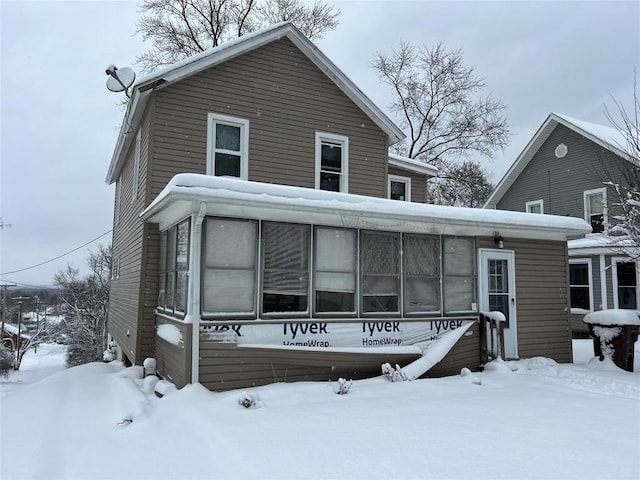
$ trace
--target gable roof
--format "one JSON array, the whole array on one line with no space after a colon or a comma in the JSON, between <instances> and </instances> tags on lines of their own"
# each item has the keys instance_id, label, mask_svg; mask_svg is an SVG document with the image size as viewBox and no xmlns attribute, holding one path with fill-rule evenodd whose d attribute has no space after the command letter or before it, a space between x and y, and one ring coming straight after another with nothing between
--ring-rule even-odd
<instances>
[{"instance_id":1,"label":"gable roof","mask_svg":"<svg viewBox=\"0 0 640 480\"><path fill-rule=\"evenodd\" d=\"M574 119L565 115L551 113L534 135L509 169L499 182L482 208L494 208L525 168L556 127L561 124L622 158L632 162L638 162L626 152L627 140L623 133L615 128L590 123Z\"/></svg>"},{"instance_id":2,"label":"gable roof","mask_svg":"<svg viewBox=\"0 0 640 480\"><path fill-rule=\"evenodd\" d=\"M386 115L312 42L308 39L290 22L274 24L269 27L243 36L159 70L139 80L134 86L121 127L106 179L108 185L115 182L122 166L125 156L134 136L150 96L154 89L170 85L183 79L277 40L288 38L326 75L333 81L340 90L372 119L374 123L388 135L390 144L394 144L404 139L405 135L399 127Z\"/></svg>"}]
</instances>

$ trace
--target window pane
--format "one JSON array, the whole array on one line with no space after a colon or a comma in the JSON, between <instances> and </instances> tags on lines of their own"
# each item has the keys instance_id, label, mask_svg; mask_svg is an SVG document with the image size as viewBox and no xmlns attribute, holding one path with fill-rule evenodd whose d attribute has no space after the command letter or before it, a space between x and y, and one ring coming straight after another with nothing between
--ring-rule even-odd
<instances>
[{"instance_id":1,"label":"window pane","mask_svg":"<svg viewBox=\"0 0 640 480\"><path fill-rule=\"evenodd\" d=\"M596 194L592 194L588 196L588 200L589 204L588 206L590 214L600 214L604 213L604 208L603 195L601 192Z\"/></svg>"},{"instance_id":2,"label":"window pane","mask_svg":"<svg viewBox=\"0 0 640 480\"><path fill-rule=\"evenodd\" d=\"M466 238L445 238L444 261L444 269L445 275L475 275L475 270L474 253L475 249L474 240Z\"/></svg>"},{"instance_id":3,"label":"window pane","mask_svg":"<svg viewBox=\"0 0 640 480\"><path fill-rule=\"evenodd\" d=\"M256 310L254 308L255 294L255 273L253 269L244 270L210 269L206 269L204 275L203 302L203 309L205 313L252 313Z\"/></svg>"},{"instance_id":4,"label":"window pane","mask_svg":"<svg viewBox=\"0 0 640 480\"><path fill-rule=\"evenodd\" d=\"M439 237L406 234L403 238L404 287L405 309L406 313L419 312L431 312L440 310L440 242Z\"/></svg>"},{"instance_id":5,"label":"window pane","mask_svg":"<svg viewBox=\"0 0 640 480\"><path fill-rule=\"evenodd\" d=\"M264 222L262 242L263 248L263 312L273 312L306 311L309 280L309 242L310 228L306 225L287 224L272 222Z\"/></svg>"},{"instance_id":6,"label":"window pane","mask_svg":"<svg viewBox=\"0 0 640 480\"><path fill-rule=\"evenodd\" d=\"M361 260L363 307L364 312L399 312L398 298L399 292L399 234L392 233L363 231L361 235L361 248L360 252Z\"/></svg>"},{"instance_id":7,"label":"window pane","mask_svg":"<svg viewBox=\"0 0 640 480\"><path fill-rule=\"evenodd\" d=\"M616 264L618 286L636 286L636 264L633 262L621 262Z\"/></svg>"},{"instance_id":8,"label":"window pane","mask_svg":"<svg viewBox=\"0 0 640 480\"><path fill-rule=\"evenodd\" d=\"M570 285L589 285L588 268L588 264L570 264L569 268L570 272Z\"/></svg>"},{"instance_id":9,"label":"window pane","mask_svg":"<svg viewBox=\"0 0 640 480\"><path fill-rule=\"evenodd\" d=\"M589 287L580 287L570 286L570 292L571 308L577 308L586 310L590 310Z\"/></svg>"},{"instance_id":10,"label":"window pane","mask_svg":"<svg viewBox=\"0 0 640 480\"><path fill-rule=\"evenodd\" d=\"M327 143L323 142L321 148L321 170L326 171L340 173L342 170L342 146L338 144Z\"/></svg>"},{"instance_id":11,"label":"window pane","mask_svg":"<svg viewBox=\"0 0 640 480\"><path fill-rule=\"evenodd\" d=\"M440 284L438 278L418 276L410 276L405 278L405 287L404 291L405 301L405 310L407 313L418 312L432 312L440 310Z\"/></svg>"},{"instance_id":12,"label":"window pane","mask_svg":"<svg viewBox=\"0 0 640 480\"><path fill-rule=\"evenodd\" d=\"M356 234L355 230L324 228L316 228L316 251L315 266L318 271L349 272L355 272L356 255Z\"/></svg>"},{"instance_id":13,"label":"window pane","mask_svg":"<svg viewBox=\"0 0 640 480\"><path fill-rule=\"evenodd\" d=\"M240 177L241 157L238 155L225 154L216 152L215 157L215 176L227 176Z\"/></svg>"},{"instance_id":14,"label":"window pane","mask_svg":"<svg viewBox=\"0 0 640 480\"><path fill-rule=\"evenodd\" d=\"M405 201L406 199L406 188L407 186L405 182L391 180L391 188L390 197L391 199Z\"/></svg>"},{"instance_id":15,"label":"window pane","mask_svg":"<svg viewBox=\"0 0 640 480\"><path fill-rule=\"evenodd\" d=\"M228 219L208 218L206 224L204 263L205 268L203 280L203 312L208 313L221 313L254 314L255 310L256 286L257 222Z\"/></svg>"},{"instance_id":16,"label":"window pane","mask_svg":"<svg viewBox=\"0 0 640 480\"><path fill-rule=\"evenodd\" d=\"M332 173L320 172L320 190L340 192L340 175Z\"/></svg>"},{"instance_id":17,"label":"window pane","mask_svg":"<svg viewBox=\"0 0 640 480\"><path fill-rule=\"evenodd\" d=\"M467 311L472 310L472 304L475 300L475 279L462 277L447 277L444 281L444 296L445 312L459 311Z\"/></svg>"},{"instance_id":18,"label":"window pane","mask_svg":"<svg viewBox=\"0 0 640 480\"><path fill-rule=\"evenodd\" d=\"M316 311L321 313L338 312L353 312L355 309L354 303L355 297L355 293L350 293L331 291L324 291L316 290Z\"/></svg>"},{"instance_id":19,"label":"window pane","mask_svg":"<svg viewBox=\"0 0 640 480\"><path fill-rule=\"evenodd\" d=\"M178 271L177 274L177 278L175 298L175 311L180 312L186 312L187 293L188 281L188 271Z\"/></svg>"},{"instance_id":20,"label":"window pane","mask_svg":"<svg viewBox=\"0 0 640 480\"><path fill-rule=\"evenodd\" d=\"M206 224L205 267L214 268L253 269L255 265L257 238L257 227L256 222L209 218Z\"/></svg>"},{"instance_id":21,"label":"window pane","mask_svg":"<svg viewBox=\"0 0 640 480\"><path fill-rule=\"evenodd\" d=\"M177 235L176 258L176 269L180 271L184 271L188 269L189 238L189 223L190 222L186 221L179 224L177 228Z\"/></svg>"},{"instance_id":22,"label":"window pane","mask_svg":"<svg viewBox=\"0 0 640 480\"><path fill-rule=\"evenodd\" d=\"M530 204L528 207L528 209L529 213L533 213L540 214L541 212L541 205L538 203L534 204Z\"/></svg>"},{"instance_id":23,"label":"window pane","mask_svg":"<svg viewBox=\"0 0 640 480\"><path fill-rule=\"evenodd\" d=\"M618 287L618 308L623 309L637 309L636 289L635 287Z\"/></svg>"},{"instance_id":24,"label":"window pane","mask_svg":"<svg viewBox=\"0 0 640 480\"><path fill-rule=\"evenodd\" d=\"M216 126L216 149L221 149L239 152L240 150L240 145L241 129L237 126L228 125L217 123Z\"/></svg>"}]
</instances>

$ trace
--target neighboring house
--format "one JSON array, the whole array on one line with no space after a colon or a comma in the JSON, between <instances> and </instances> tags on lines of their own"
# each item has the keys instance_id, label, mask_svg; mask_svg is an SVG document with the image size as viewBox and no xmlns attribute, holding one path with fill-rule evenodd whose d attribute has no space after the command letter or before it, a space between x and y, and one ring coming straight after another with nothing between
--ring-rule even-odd
<instances>
[{"instance_id":1,"label":"neighboring house","mask_svg":"<svg viewBox=\"0 0 640 480\"><path fill-rule=\"evenodd\" d=\"M196 381L215 391L280 381L351 378L379 373L381 360L402 365L420 356L423 348L442 332L476 321L481 310L502 308L510 318L504 338L507 357L543 355L565 362L572 358L567 322L566 239L587 232L585 221L546 216L532 222L526 214L425 205L426 181L438 172L431 166L389 153L389 146L403 140L404 134L320 50L288 22L247 35L150 75L134 86L106 180L116 184L113 243L113 278L111 283L108 328L122 358L136 364L155 356L159 374L179 386ZM481 363L480 329L476 323L431 374L457 373L464 366L475 368ZM546 298L549 316L541 323L530 308L535 298ZM538 266L550 263L542 277Z\"/></svg>"},{"instance_id":2,"label":"neighboring house","mask_svg":"<svg viewBox=\"0 0 640 480\"><path fill-rule=\"evenodd\" d=\"M625 137L617 129L576 120L563 115L551 113L547 118L494 190L484 207L543 214L562 215L585 219L592 227L592 233L585 238L569 241L569 279L571 295L571 322L574 336L586 335L587 328L582 319L586 313L609 308L638 309L638 290L639 284L638 263L628 255L634 248L626 238L608 235L609 227L615 224L619 209L620 200L610 183L628 184L627 175L638 161L627 154Z\"/></svg>"}]
</instances>

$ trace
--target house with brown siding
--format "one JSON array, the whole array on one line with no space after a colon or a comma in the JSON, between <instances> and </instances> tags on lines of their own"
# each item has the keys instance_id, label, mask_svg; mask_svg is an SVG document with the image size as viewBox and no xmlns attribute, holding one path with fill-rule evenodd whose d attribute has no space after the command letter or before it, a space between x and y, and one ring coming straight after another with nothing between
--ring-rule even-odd
<instances>
[{"instance_id":1,"label":"house with brown siding","mask_svg":"<svg viewBox=\"0 0 640 480\"><path fill-rule=\"evenodd\" d=\"M430 374L457 373L462 366L477 367L481 361L479 311L506 310L505 357L544 355L566 362L572 357L567 324L566 239L584 234L589 226L581 220L426 205L426 181L438 172L429 165L389 153L389 147L405 138L403 132L313 44L288 22L256 32L158 71L135 83L106 180L116 184L113 243L113 264L108 329L122 359L138 365L147 357L155 357L159 374L180 387L193 381L218 390L285 381L356 378L379 373L381 360L402 365L418 358L443 332L465 326L466 334ZM539 265L555 259L544 276L539 275Z\"/></svg>"},{"instance_id":2,"label":"house with brown siding","mask_svg":"<svg viewBox=\"0 0 640 480\"><path fill-rule=\"evenodd\" d=\"M574 336L586 336L588 329L582 318L589 312L614 308L640 310L640 267L636 248L628 238L616 232L615 226L620 212L620 200L614 185L629 186L639 161L629 155L625 136L615 128L582 121L560 114L552 113L546 119L493 191L484 207L543 214L563 215L583 219L591 225L593 231L585 237L568 242L569 251L570 317Z\"/></svg>"}]
</instances>

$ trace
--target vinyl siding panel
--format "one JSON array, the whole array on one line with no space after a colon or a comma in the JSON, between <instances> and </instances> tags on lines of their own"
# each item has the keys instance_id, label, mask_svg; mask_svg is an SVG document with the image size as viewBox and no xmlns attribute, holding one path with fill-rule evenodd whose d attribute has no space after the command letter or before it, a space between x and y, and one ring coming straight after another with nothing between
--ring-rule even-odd
<instances>
[{"instance_id":1,"label":"vinyl siding panel","mask_svg":"<svg viewBox=\"0 0 640 480\"><path fill-rule=\"evenodd\" d=\"M565 242L515 239L505 238L505 250L513 250L515 254L516 284L517 331L518 353L521 358L544 356L564 363L572 361L571 339L569 323L568 274L568 257ZM492 239L483 239L480 243L481 248L495 248Z\"/></svg>"},{"instance_id":2,"label":"vinyl siding panel","mask_svg":"<svg viewBox=\"0 0 640 480\"><path fill-rule=\"evenodd\" d=\"M111 281L108 320L108 330L131 363L140 363L143 353L140 348L143 332L142 313L139 308L141 297L141 275L146 269L143 254L145 237L144 232L146 228L139 218L139 214L145 206L146 188L149 173L148 162L149 155L150 121L148 111L141 123L140 159L138 173L138 187L135 191L135 161L136 141L132 141L115 190L120 197L116 204L118 211L114 213L114 222L112 242L114 266L116 270ZM144 354L151 355L151 350L147 349Z\"/></svg>"},{"instance_id":3,"label":"vinyl siding panel","mask_svg":"<svg viewBox=\"0 0 640 480\"><path fill-rule=\"evenodd\" d=\"M542 199L544 203L544 213L580 218L584 218L584 191L603 187L603 181L622 182L624 170L628 167L628 162L563 125L558 125L513 184L497 204L497 209L517 211L526 211L526 202ZM617 213L615 205L615 193L609 188L608 195L609 219ZM568 147L567 155L560 159L555 156L555 148L562 142Z\"/></svg>"},{"instance_id":4,"label":"vinyl siding panel","mask_svg":"<svg viewBox=\"0 0 640 480\"><path fill-rule=\"evenodd\" d=\"M315 183L315 132L323 132L349 136L349 192L382 197L386 194L386 162L387 144L386 135L354 104L303 54L288 39L281 39L156 92L156 107L153 194L157 195L173 175L184 172L206 173L207 114L211 112L249 119L249 180L314 188Z\"/></svg>"},{"instance_id":5,"label":"vinyl siding panel","mask_svg":"<svg viewBox=\"0 0 640 480\"><path fill-rule=\"evenodd\" d=\"M191 382L192 334L192 325L177 321L161 316L156 316L157 325L172 325L180 331L181 335L181 339L178 345L175 345L155 334L155 327L151 336L155 341L155 355L157 372L159 376L173 383L179 388Z\"/></svg>"}]
</instances>

